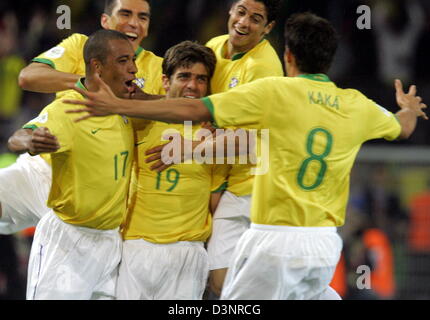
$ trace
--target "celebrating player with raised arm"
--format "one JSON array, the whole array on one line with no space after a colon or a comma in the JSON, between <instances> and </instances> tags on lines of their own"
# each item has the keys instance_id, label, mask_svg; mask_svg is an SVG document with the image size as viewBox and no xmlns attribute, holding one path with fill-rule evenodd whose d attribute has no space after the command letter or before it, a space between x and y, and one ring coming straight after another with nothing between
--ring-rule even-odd
<instances>
[{"instance_id":1,"label":"celebrating player with raised arm","mask_svg":"<svg viewBox=\"0 0 430 320\"><path fill-rule=\"evenodd\" d=\"M312 14L307 13L296 15L287 20L285 31L286 45L284 57L288 77L275 77L258 80L227 92L210 96L201 100L178 99L148 102L132 101L116 98L106 86L101 85L98 92L89 93L85 101L67 101L74 104L87 106L75 112L90 112L81 119L96 115L100 112L117 112L130 116L172 122L214 120L219 127L232 126L270 130L270 152L269 173L255 177L251 217L252 225L241 237L233 255L222 293L222 299L320 299L327 291L340 255L342 242L335 229L344 224L346 206L349 193L349 180L350 172L359 149L365 141L380 138L391 140L408 138L415 130L418 117L428 118L423 111L426 107L421 98L416 96L416 87L412 86L408 93L404 93L401 82L395 81L397 102L401 110L394 115L356 90L338 88L326 75L332 62L337 46L336 32L329 22Z\"/></svg>"},{"instance_id":2,"label":"celebrating player with raised arm","mask_svg":"<svg viewBox=\"0 0 430 320\"><path fill-rule=\"evenodd\" d=\"M41 155L32 157L27 154L22 154L14 165L4 169L0 169L0 181L13 181L17 183L0 183L0 234L16 232L30 226L35 225L44 214L50 210L46 207L51 177L50 156L44 153L58 149L57 142L44 130L35 130L30 138L21 128L10 138L8 146L11 151L17 152L23 144L33 153L42 153ZM104 10L100 21L103 28L115 30L126 34L136 55L136 64L138 69L136 83L141 89L150 94L157 94L164 93L161 68L162 59L141 47L141 42L147 37L151 15L150 0L106 0ZM31 64L22 70L19 79L20 86L25 90L50 93L57 92L57 97L61 96L85 74L85 65L83 53L83 49L88 37L82 34L75 33L53 48L36 57ZM138 90L133 95L142 95L142 91Z\"/></svg>"},{"instance_id":3,"label":"celebrating player with raised arm","mask_svg":"<svg viewBox=\"0 0 430 320\"><path fill-rule=\"evenodd\" d=\"M121 258L122 240L119 227L123 220L126 210L134 149L134 132L131 123L126 117L117 115L94 119L84 123L76 123L73 118L65 113L68 106L58 99L42 110L39 116L24 126L28 136L32 136L32 130L45 130L57 139L59 148L51 153L52 165L52 185L47 206L52 209L42 217L37 226L30 255L27 290L27 299L33 300L46 299L114 299L118 268ZM97 73L112 88L112 92L118 97L129 98L135 89L131 84L137 71L134 51L127 37L122 33L111 30L100 30L92 35L83 47L86 67L86 78L78 81L77 85L86 93L97 90L97 84L94 80ZM84 96L73 91L68 91L64 97L83 100ZM21 151L29 151L24 144Z\"/></svg>"}]
</instances>

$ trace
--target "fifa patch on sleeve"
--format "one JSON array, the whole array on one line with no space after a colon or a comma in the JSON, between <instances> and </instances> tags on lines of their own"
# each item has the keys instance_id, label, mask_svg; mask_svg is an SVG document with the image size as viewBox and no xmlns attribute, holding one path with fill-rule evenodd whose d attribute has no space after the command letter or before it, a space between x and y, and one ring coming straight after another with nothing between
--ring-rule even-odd
<instances>
[{"instance_id":1,"label":"fifa patch on sleeve","mask_svg":"<svg viewBox=\"0 0 430 320\"><path fill-rule=\"evenodd\" d=\"M65 48L58 46L49 50L45 53L45 57L51 59L57 59L63 56L64 52L65 52Z\"/></svg>"},{"instance_id":2,"label":"fifa patch on sleeve","mask_svg":"<svg viewBox=\"0 0 430 320\"><path fill-rule=\"evenodd\" d=\"M379 105L376 106L387 116L390 117L392 116L392 113L388 111L388 110L383 107Z\"/></svg>"},{"instance_id":3,"label":"fifa patch on sleeve","mask_svg":"<svg viewBox=\"0 0 430 320\"><path fill-rule=\"evenodd\" d=\"M29 122L30 123L39 123L43 124L47 122L48 120L48 113L47 113L40 115L34 119Z\"/></svg>"}]
</instances>

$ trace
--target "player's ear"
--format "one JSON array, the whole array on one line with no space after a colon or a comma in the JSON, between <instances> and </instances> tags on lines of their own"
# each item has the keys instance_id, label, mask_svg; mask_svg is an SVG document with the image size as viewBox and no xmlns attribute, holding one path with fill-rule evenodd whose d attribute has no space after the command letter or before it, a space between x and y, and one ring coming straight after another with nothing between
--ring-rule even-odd
<instances>
[{"instance_id":1,"label":"player's ear","mask_svg":"<svg viewBox=\"0 0 430 320\"><path fill-rule=\"evenodd\" d=\"M269 23L265 26L264 31L265 36L269 34L273 29L276 23L277 22L273 21Z\"/></svg>"},{"instance_id":2,"label":"player's ear","mask_svg":"<svg viewBox=\"0 0 430 320\"><path fill-rule=\"evenodd\" d=\"M164 88L166 92L168 92L170 88L170 80L168 76L164 74L162 76L163 89Z\"/></svg>"},{"instance_id":3,"label":"player's ear","mask_svg":"<svg viewBox=\"0 0 430 320\"><path fill-rule=\"evenodd\" d=\"M236 2L235 0L231 6L230 10L229 11L229 15L232 15L234 12L236 6Z\"/></svg>"},{"instance_id":4,"label":"player's ear","mask_svg":"<svg viewBox=\"0 0 430 320\"><path fill-rule=\"evenodd\" d=\"M104 13L101 16L101 25L104 29L108 30L109 28L109 24L110 16Z\"/></svg>"},{"instance_id":5,"label":"player's ear","mask_svg":"<svg viewBox=\"0 0 430 320\"><path fill-rule=\"evenodd\" d=\"M91 71L94 73L99 73L97 74L101 75L102 67L102 66L101 62L97 59L94 58L90 60Z\"/></svg>"},{"instance_id":6,"label":"player's ear","mask_svg":"<svg viewBox=\"0 0 430 320\"><path fill-rule=\"evenodd\" d=\"M289 48L288 47L287 45L285 48L284 54L284 58L285 62L286 62L290 63L292 58L291 52Z\"/></svg>"}]
</instances>

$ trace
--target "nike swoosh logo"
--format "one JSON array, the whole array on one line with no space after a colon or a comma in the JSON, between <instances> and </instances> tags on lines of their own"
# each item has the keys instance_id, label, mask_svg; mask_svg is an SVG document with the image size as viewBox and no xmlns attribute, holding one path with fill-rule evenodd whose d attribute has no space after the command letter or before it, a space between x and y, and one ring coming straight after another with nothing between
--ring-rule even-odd
<instances>
[{"instance_id":1,"label":"nike swoosh logo","mask_svg":"<svg viewBox=\"0 0 430 320\"><path fill-rule=\"evenodd\" d=\"M91 133L94 135L99 131L102 129L100 127L99 129L93 130L91 130Z\"/></svg>"},{"instance_id":2,"label":"nike swoosh logo","mask_svg":"<svg viewBox=\"0 0 430 320\"><path fill-rule=\"evenodd\" d=\"M145 141L137 143L134 145L137 147L147 142Z\"/></svg>"}]
</instances>

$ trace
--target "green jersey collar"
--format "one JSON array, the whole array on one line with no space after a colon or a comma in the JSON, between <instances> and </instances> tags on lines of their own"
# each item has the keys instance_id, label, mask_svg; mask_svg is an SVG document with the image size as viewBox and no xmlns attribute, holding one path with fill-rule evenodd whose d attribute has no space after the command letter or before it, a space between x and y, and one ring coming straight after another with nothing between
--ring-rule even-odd
<instances>
[{"instance_id":1,"label":"green jersey collar","mask_svg":"<svg viewBox=\"0 0 430 320\"><path fill-rule=\"evenodd\" d=\"M305 78L311 80L323 82L331 82L331 81L327 75L323 74L302 74L296 77L298 77Z\"/></svg>"},{"instance_id":2,"label":"green jersey collar","mask_svg":"<svg viewBox=\"0 0 430 320\"><path fill-rule=\"evenodd\" d=\"M139 46L136 51L135 53L136 57L138 57L140 53L144 50L143 48Z\"/></svg>"},{"instance_id":3,"label":"green jersey collar","mask_svg":"<svg viewBox=\"0 0 430 320\"><path fill-rule=\"evenodd\" d=\"M85 88L84 82L85 78L81 78L76 82L75 86L86 91L87 91L86 86Z\"/></svg>"},{"instance_id":4,"label":"green jersey collar","mask_svg":"<svg viewBox=\"0 0 430 320\"><path fill-rule=\"evenodd\" d=\"M250 51L255 48L255 47L250 50L245 52L234 54L231 59L233 61L235 61L240 59L244 56ZM259 42L257 45L258 45L264 41L265 39L265 37L263 37ZM225 53L226 48L225 50L224 48L224 53ZM228 45L227 42L226 44ZM224 54L222 55L225 56Z\"/></svg>"}]
</instances>

